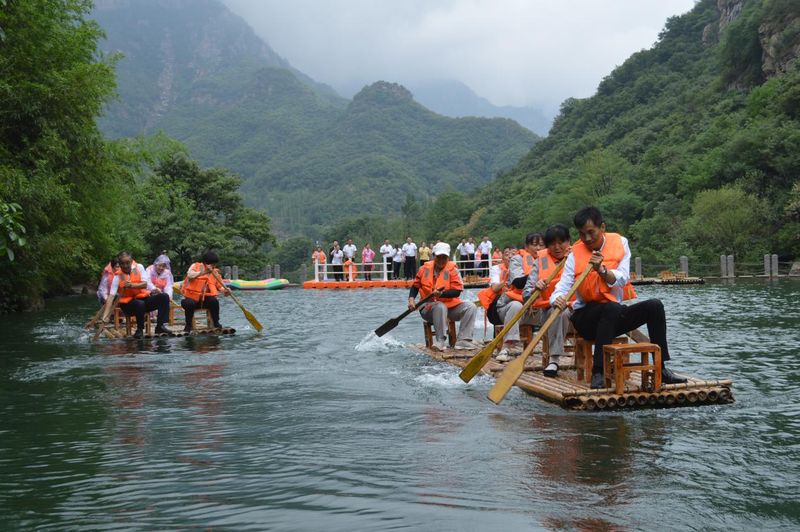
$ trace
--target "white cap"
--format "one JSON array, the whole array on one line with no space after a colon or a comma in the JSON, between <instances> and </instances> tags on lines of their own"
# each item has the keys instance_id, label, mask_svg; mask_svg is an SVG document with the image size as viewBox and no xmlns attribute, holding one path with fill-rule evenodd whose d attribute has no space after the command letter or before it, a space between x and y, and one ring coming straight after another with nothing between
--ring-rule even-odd
<instances>
[{"instance_id":1,"label":"white cap","mask_svg":"<svg viewBox=\"0 0 800 532\"><path fill-rule=\"evenodd\" d=\"M433 246L432 251L434 256L441 255L445 255L450 256L450 249L451 249L449 244L443 242L439 242Z\"/></svg>"}]
</instances>

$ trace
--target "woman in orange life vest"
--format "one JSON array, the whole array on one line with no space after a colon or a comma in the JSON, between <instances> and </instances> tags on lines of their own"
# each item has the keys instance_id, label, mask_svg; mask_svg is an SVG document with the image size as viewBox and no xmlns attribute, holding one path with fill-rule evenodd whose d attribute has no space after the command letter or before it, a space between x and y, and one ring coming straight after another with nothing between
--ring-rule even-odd
<instances>
[{"instance_id":1,"label":"woman in orange life vest","mask_svg":"<svg viewBox=\"0 0 800 532\"><path fill-rule=\"evenodd\" d=\"M134 262L128 252L124 251L117 255L120 271L114 278L104 310L103 321L107 320L111 311L111 304L119 292L119 307L126 316L136 315L137 329L133 337L142 338L145 319L145 313L158 310L155 334L167 334L171 332L163 325L168 321L170 298L154 286L147 275L143 266Z\"/></svg>"},{"instance_id":2,"label":"woman in orange life vest","mask_svg":"<svg viewBox=\"0 0 800 532\"><path fill-rule=\"evenodd\" d=\"M646 323L650 340L661 348L662 364L670 359L666 333L666 321L663 305L660 300L652 299L627 306L621 304L623 300L635 297L630 282L630 251L627 239L616 233L608 233L600 211L594 207L584 207L575 214L574 223L579 232L580 240L574 244L565 264L561 278L549 300L553 306L564 309L567 303L564 297L577 277L587 268L593 269L578 290L571 320L577 331L584 339L595 341L591 387L595 389L604 387L602 348L615 338ZM684 383L686 379L678 376L664 366L662 372L662 383L667 384Z\"/></svg>"},{"instance_id":3,"label":"woman in orange life vest","mask_svg":"<svg viewBox=\"0 0 800 532\"><path fill-rule=\"evenodd\" d=\"M492 265L499 265L502 261L503 263L503 257L504 253L499 250L501 249L495 248L492 254Z\"/></svg>"},{"instance_id":4,"label":"woman in orange life vest","mask_svg":"<svg viewBox=\"0 0 800 532\"><path fill-rule=\"evenodd\" d=\"M357 280L357 269L352 259L348 257L343 265L344 281L353 281Z\"/></svg>"},{"instance_id":5,"label":"woman in orange life vest","mask_svg":"<svg viewBox=\"0 0 800 532\"><path fill-rule=\"evenodd\" d=\"M526 236L524 247L510 258L508 266L509 271L506 291L498 300L496 305L497 313L503 322L510 321L522 307L522 292L528 277L536 267L536 256L542 242L542 233L532 232ZM520 341L519 330L519 320L510 331L505 335L503 347L498 355L498 361L506 361L522 352L522 345Z\"/></svg>"},{"instance_id":6,"label":"woman in orange life vest","mask_svg":"<svg viewBox=\"0 0 800 532\"><path fill-rule=\"evenodd\" d=\"M478 293L478 298L481 302L487 319L494 325L504 325L510 321L515 314L507 311L512 305L506 304L502 316L497 309L499 299L508 291L509 265L511 258L517 254L516 248L507 245L503 250L501 263L490 268L489 279L489 287L485 288ZM507 361L511 359L510 351L517 355L521 350L519 339L519 327L516 323L513 328L507 333L503 346L497 356L498 361ZM512 334L513 339L515 333L515 340L507 337Z\"/></svg>"},{"instance_id":7,"label":"woman in orange life vest","mask_svg":"<svg viewBox=\"0 0 800 532\"><path fill-rule=\"evenodd\" d=\"M549 299L561 275L560 271L549 284L545 281L550 275L566 257L570 249L570 237L569 230L564 224L554 224L547 228L544 234L544 242L545 248L539 251L537 257L537 267L532 270L523 289L523 302L527 300L537 288L542 292L532 306L532 312L524 318L524 322L536 325L542 325L548 318L552 310ZM548 330L548 341L550 357L550 362L543 372L544 376L551 377L557 376L559 366L560 356L564 354L564 341L570 322L571 309L568 305Z\"/></svg>"},{"instance_id":8,"label":"woman in orange life vest","mask_svg":"<svg viewBox=\"0 0 800 532\"><path fill-rule=\"evenodd\" d=\"M146 272L149 277L152 284L162 292L166 293L171 300L173 296L173 289L174 279L170 267L170 261L167 255L163 253L156 258L153 264L147 267Z\"/></svg>"},{"instance_id":9,"label":"woman in orange life vest","mask_svg":"<svg viewBox=\"0 0 800 532\"><path fill-rule=\"evenodd\" d=\"M436 336L432 346L434 350L444 351L447 345L446 340L448 320L459 321L459 328L455 345L455 349L471 350L477 347L472 341L476 308L473 303L462 302L459 297L463 289L463 283L455 263L449 260L450 245L439 241L432 249L434 260L426 262L417 273L409 292L408 307L413 310L416 305L415 300L418 293L423 299L432 293L434 297L419 308L423 320L433 324Z\"/></svg>"},{"instance_id":10,"label":"woman in orange life vest","mask_svg":"<svg viewBox=\"0 0 800 532\"><path fill-rule=\"evenodd\" d=\"M230 295L230 290L219 281L219 272L214 273L219 262L218 254L213 251L206 251L203 255L200 262L193 263L187 272L181 291L183 297L181 304L185 312L186 323L184 331L189 333L192 329L193 316L196 309L206 309L210 311L214 328L222 328L219 319L219 302L216 296L220 291L226 296Z\"/></svg>"},{"instance_id":11,"label":"woman in orange life vest","mask_svg":"<svg viewBox=\"0 0 800 532\"><path fill-rule=\"evenodd\" d=\"M101 273L101 278L96 293L98 300L103 306L108 298L114 277L119 271L117 257L112 257Z\"/></svg>"}]
</instances>

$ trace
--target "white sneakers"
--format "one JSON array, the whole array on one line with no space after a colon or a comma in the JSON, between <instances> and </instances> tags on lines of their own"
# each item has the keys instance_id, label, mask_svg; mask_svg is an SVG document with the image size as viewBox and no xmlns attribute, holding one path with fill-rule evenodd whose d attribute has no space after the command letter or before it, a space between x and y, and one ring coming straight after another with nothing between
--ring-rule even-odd
<instances>
[{"instance_id":1,"label":"white sneakers","mask_svg":"<svg viewBox=\"0 0 800 532\"><path fill-rule=\"evenodd\" d=\"M479 347L471 340L458 340L453 347L457 350L473 350Z\"/></svg>"},{"instance_id":2,"label":"white sneakers","mask_svg":"<svg viewBox=\"0 0 800 532\"><path fill-rule=\"evenodd\" d=\"M436 338L434 338L432 344L432 350L442 352L444 352L447 346L447 344L446 340L440 340Z\"/></svg>"},{"instance_id":3,"label":"white sneakers","mask_svg":"<svg viewBox=\"0 0 800 532\"><path fill-rule=\"evenodd\" d=\"M503 343L503 347L494 359L500 362L506 362L512 359L521 354L523 350L520 341L507 341Z\"/></svg>"}]
</instances>

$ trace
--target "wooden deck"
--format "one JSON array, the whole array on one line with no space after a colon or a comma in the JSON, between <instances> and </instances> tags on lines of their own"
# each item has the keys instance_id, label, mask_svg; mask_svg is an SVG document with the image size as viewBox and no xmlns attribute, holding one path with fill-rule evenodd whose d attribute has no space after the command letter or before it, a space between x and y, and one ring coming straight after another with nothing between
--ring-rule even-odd
<instances>
[{"instance_id":1,"label":"wooden deck","mask_svg":"<svg viewBox=\"0 0 800 532\"><path fill-rule=\"evenodd\" d=\"M592 411L618 409L647 408L663 408L732 403L734 399L731 389L732 380L706 380L686 375L688 382L684 384L663 385L659 391L647 391L640 388L641 376L635 371L626 383L624 393L618 395L613 388L591 390L588 383L578 381L573 356L562 356L558 377L553 378L545 377L542 372L541 352L538 347L528 359L525 371L515 385L527 393L570 409ZM430 350L423 344L411 344L411 348L439 360L458 367L463 368L476 352L449 350L443 353ZM492 375L502 371L506 364L491 359L483 368L482 373Z\"/></svg>"}]
</instances>

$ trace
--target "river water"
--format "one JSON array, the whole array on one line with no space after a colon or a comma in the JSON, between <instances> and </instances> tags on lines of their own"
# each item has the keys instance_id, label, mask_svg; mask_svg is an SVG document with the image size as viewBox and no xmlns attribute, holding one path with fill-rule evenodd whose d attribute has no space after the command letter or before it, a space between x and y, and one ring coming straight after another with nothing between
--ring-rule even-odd
<instances>
[{"instance_id":1,"label":"river water","mask_svg":"<svg viewBox=\"0 0 800 532\"><path fill-rule=\"evenodd\" d=\"M595 413L570 412L513 389L499 407L485 399L492 381L483 375L467 385L459 381L457 369L410 350L405 345L422 341L419 317L412 315L384 338L369 336L372 329L404 310L406 292L399 290L308 291L299 289L241 294L242 301L265 324L265 334L255 334L230 300L223 303L223 323L238 328L236 336L90 342L80 327L96 308L90 297L55 300L41 313L0 317L0 526L4 529L182 529L186 528L308 530L753 529L798 529L800 520L800 282L755 280L687 287L639 287L640 297L661 297L666 306L674 369L705 377L734 379L735 403L725 406Z\"/></svg>"}]
</instances>

